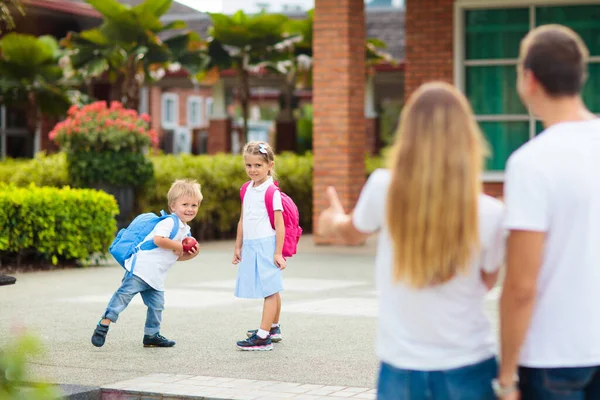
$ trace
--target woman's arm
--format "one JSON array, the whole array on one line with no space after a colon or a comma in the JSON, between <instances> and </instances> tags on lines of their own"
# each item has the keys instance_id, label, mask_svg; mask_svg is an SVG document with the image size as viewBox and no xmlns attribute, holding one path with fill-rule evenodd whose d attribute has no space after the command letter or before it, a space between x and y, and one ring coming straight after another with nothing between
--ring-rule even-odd
<instances>
[{"instance_id":1,"label":"woman's arm","mask_svg":"<svg viewBox=\"0 0 600 400\"><path fill-rule=\"evenodd\" d=\"M318 224L318 233L323 236L340 237L348 244L361 244L368 236L355 228L352 217L352 213L346 214L340 201L336 191L332 186L327 189L327 195L329 202L329 207L321 213Z\"/></svg>"}]
</instances>

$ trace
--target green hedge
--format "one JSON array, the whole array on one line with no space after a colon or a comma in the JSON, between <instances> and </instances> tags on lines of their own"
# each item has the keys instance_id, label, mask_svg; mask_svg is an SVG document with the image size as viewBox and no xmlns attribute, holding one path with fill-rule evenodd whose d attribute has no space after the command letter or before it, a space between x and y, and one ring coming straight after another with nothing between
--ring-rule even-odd
<instances>
[{"instance_id":1,"label":"green hedge","mask_svg":"<svg viewBox=\"0 0 600 400\"><path fill-rule=\"evenodd\" d=\"M166 195L171 184L175 179L188 178L196 179L201 184L204 197L198 216L192 223L192 233L199 239L227 238L233 236L240 213L239 187L247 180L241 156L220 154L199 156L185 155L180 156L164 155L151 157L154 168L155 182L147 189L138 195L139 212L157 212L163 209L168 210ZM300 155L285 153L276 157L275 169L281 189L289 195L299 207L302 228L307 232L312 231L312 154ZM66 159L63 153L46 156L42 154L32 160L20 161L8 161L0 163L0 182L5 182L20 186L25 186L32 182L39 186L51 186L60 187L69 185ZM367 176L375 169L382 166L382 159L378 157L366 157Z\"/></svg>"},{"instance_id":2,"label":"green hedge","mask_svg":"<svg viewBox=\"0 0 600 400\"><path fill-rule=\"evenodd\" d=\"M169 187L175 179L189 178L195 179L201 184L204 198L197 217L192 224L192 232L198 239L231 237L235 231L241 208L239 190L242 184L248 180L241 156L219 154L212 156L199 156L185 155L179 156L167 155L152 158L155 172L155 185L140 197L141 211L157 211L168 208L166 197ZM302 226L309 230L312 225L312 155L300 156L288 153L277 156L275 168L280 187L285 192L295 201L299 209Z\"/></svg>"},{"instance_id":3,"label":"green hedge","mask_svg":"<svg viewBox=\"0 0 600 400\"><path fill-rule=\"evenodd\" d=\"M45 260L56 264L60 261L86 259L93 253L105 253L114 237L116 229L115 215L119 212L115 199L103 192L86 189L78 189L28 186L19 188L14 185L0 184L0 254L8 263L33 260Z\"/></svg>"}]
</instances>

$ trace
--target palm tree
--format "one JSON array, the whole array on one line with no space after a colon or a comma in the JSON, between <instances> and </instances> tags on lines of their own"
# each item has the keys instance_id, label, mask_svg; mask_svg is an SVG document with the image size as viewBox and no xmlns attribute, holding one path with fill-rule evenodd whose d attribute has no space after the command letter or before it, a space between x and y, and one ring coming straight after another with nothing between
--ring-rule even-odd
<instances>
[{"instance_id":1,"label":"palm tree","mask_svg":"<svg viewBox=\"0 0 600 400\"><path fill-rule=\"evenodd\" d=\"M63 71L58 64L61 53L57 42L52 36L42 36L38 38L28 34L9 33L0 40L0 94L2 104L27 109L28 120L35 122L34 153L40 150L41 144L41 121L42 115L59 115L65 113L71 104L70 94L63 75ZM6 155L5 144L2 148L2 160Z\"/></svg>"},{"instance_id":2,"label":"palm tree","mask_svg":"<svg viewBox=\"0 0 600 400\"><path fill-rule=\"evenodd\" d=\"M214 70L235 69L238 78L237 93L242 110L244 136L248 131L248 111L250 96L249 77L252 72L258 72L265 61L271 60L291 38L287 32L289 18L281 14L268 14L264 12L254 15L248 15L240 10L232 16L218 13L209 13L213 24L209 30L208 49L209 61L208 68Z\"/></svg>"},{"instance_id":3,"label":"palm tree","mask_svg":"<svg viewBox=\"0 0 600 400\"><path fill-rule=\"evenodd\" d=\"M14 29L15 23L13 14L15 11L24 16L24 10L23 5L21 0L2 0L0 3L0 34L1 34L8 30Z\"/></svg>"},{"instance_id":4,"label":"palm tree","mask_svg":"<svg viewBox=\"0 0 600 400\"><path fill-rule=\"evenodd\" d=\"M186 30L186 24L182 21L174 21L165 25L159 18L168 11L173 0L147 0L134 7L122 4L115 0L85 0L104 16L104 22L100 27L79 33L71 32L62 43L68 50L69 74L77 74L88 83L98 78L107 76L112 84L111 99L121 101L127 108L138 109L140 100L139 95L141 86L158 81L164 76L167 69L171 71L184 68L194 77L204 71L207 59L204 52L204 44L197 33Z\"/></svg>"}]
</instances>

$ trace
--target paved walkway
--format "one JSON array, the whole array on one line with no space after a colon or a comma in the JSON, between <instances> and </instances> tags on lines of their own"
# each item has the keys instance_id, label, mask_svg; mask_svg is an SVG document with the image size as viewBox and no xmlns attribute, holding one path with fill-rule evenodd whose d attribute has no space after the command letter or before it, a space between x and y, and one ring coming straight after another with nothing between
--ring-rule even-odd
<instances>
[{"instance_id":1,"label":"paved walkway","mask_svg":"<svg viewBox=\"0 0 600 400\"><path fill-rule=\"evenodd\" d=\"M378 364L374 351L377 305L373 276L374 240L362 247L314 247L310 235L301 240L299 254L290 259L285 273L281 324L284 340L270 352L243 352L236 349L235 341L245 338L246 329L257 328L263 304L260 300L244 300L233 297L236 269L231 264L233 242L202 243L200 255L194 260L180 263L171 270L167 280L166 303L161 334L178 342L172 349L143 348L142 342L145 308L139 296L111 327L104 348L94 348L90 342L92 332L114 290L118 287L123 274L122 268L114 264L99 267L19 274L15 285L0 287L0 347L15 327L25 327L37 333L44 342L46 354L31 365L35 376L56 383L112 387L144 384L167 389L187 390L214 395L224 390L232 396L211 398L266 398L287 398L302 399L340 397L369 398L375 386ZM488 307L493 316L496 295L492 292ZM173 387L189 384L196 387Z\"/></svg>"},{"instance_id":2,"label":"paved walkway","mask_svg":"<svg viewBox=\"0 0 600 400\"><path fill-rule=\"evenodd\" d=\"M127 396L147 399L176 396L195 397L203 399L262 400L280 400L284 399L303 400L319 400L347 398L351 399L374 400L376 396L375 389L338 386L332 386L283 382L197 376L161 374L154 374L127 381L103 386L103 398L107 400L120 400Z\"/></svg>"}]
</instances>

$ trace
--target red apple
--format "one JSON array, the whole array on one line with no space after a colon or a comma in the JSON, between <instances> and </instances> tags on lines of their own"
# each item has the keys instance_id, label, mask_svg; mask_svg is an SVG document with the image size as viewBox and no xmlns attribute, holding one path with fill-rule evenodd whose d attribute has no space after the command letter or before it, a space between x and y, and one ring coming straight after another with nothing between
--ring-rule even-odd
<instances>
[{"instance_id":1,"label":"red apple","mask_svg":"<svg viewBox=\"0 0 600 400\"><path fill-rule=\"evenodd\" d=\"M189 253L192 249L198 243L195 238L191 237L185 237L182 241L183 249L184 251Z\"/></svg>"}]
</instances>

